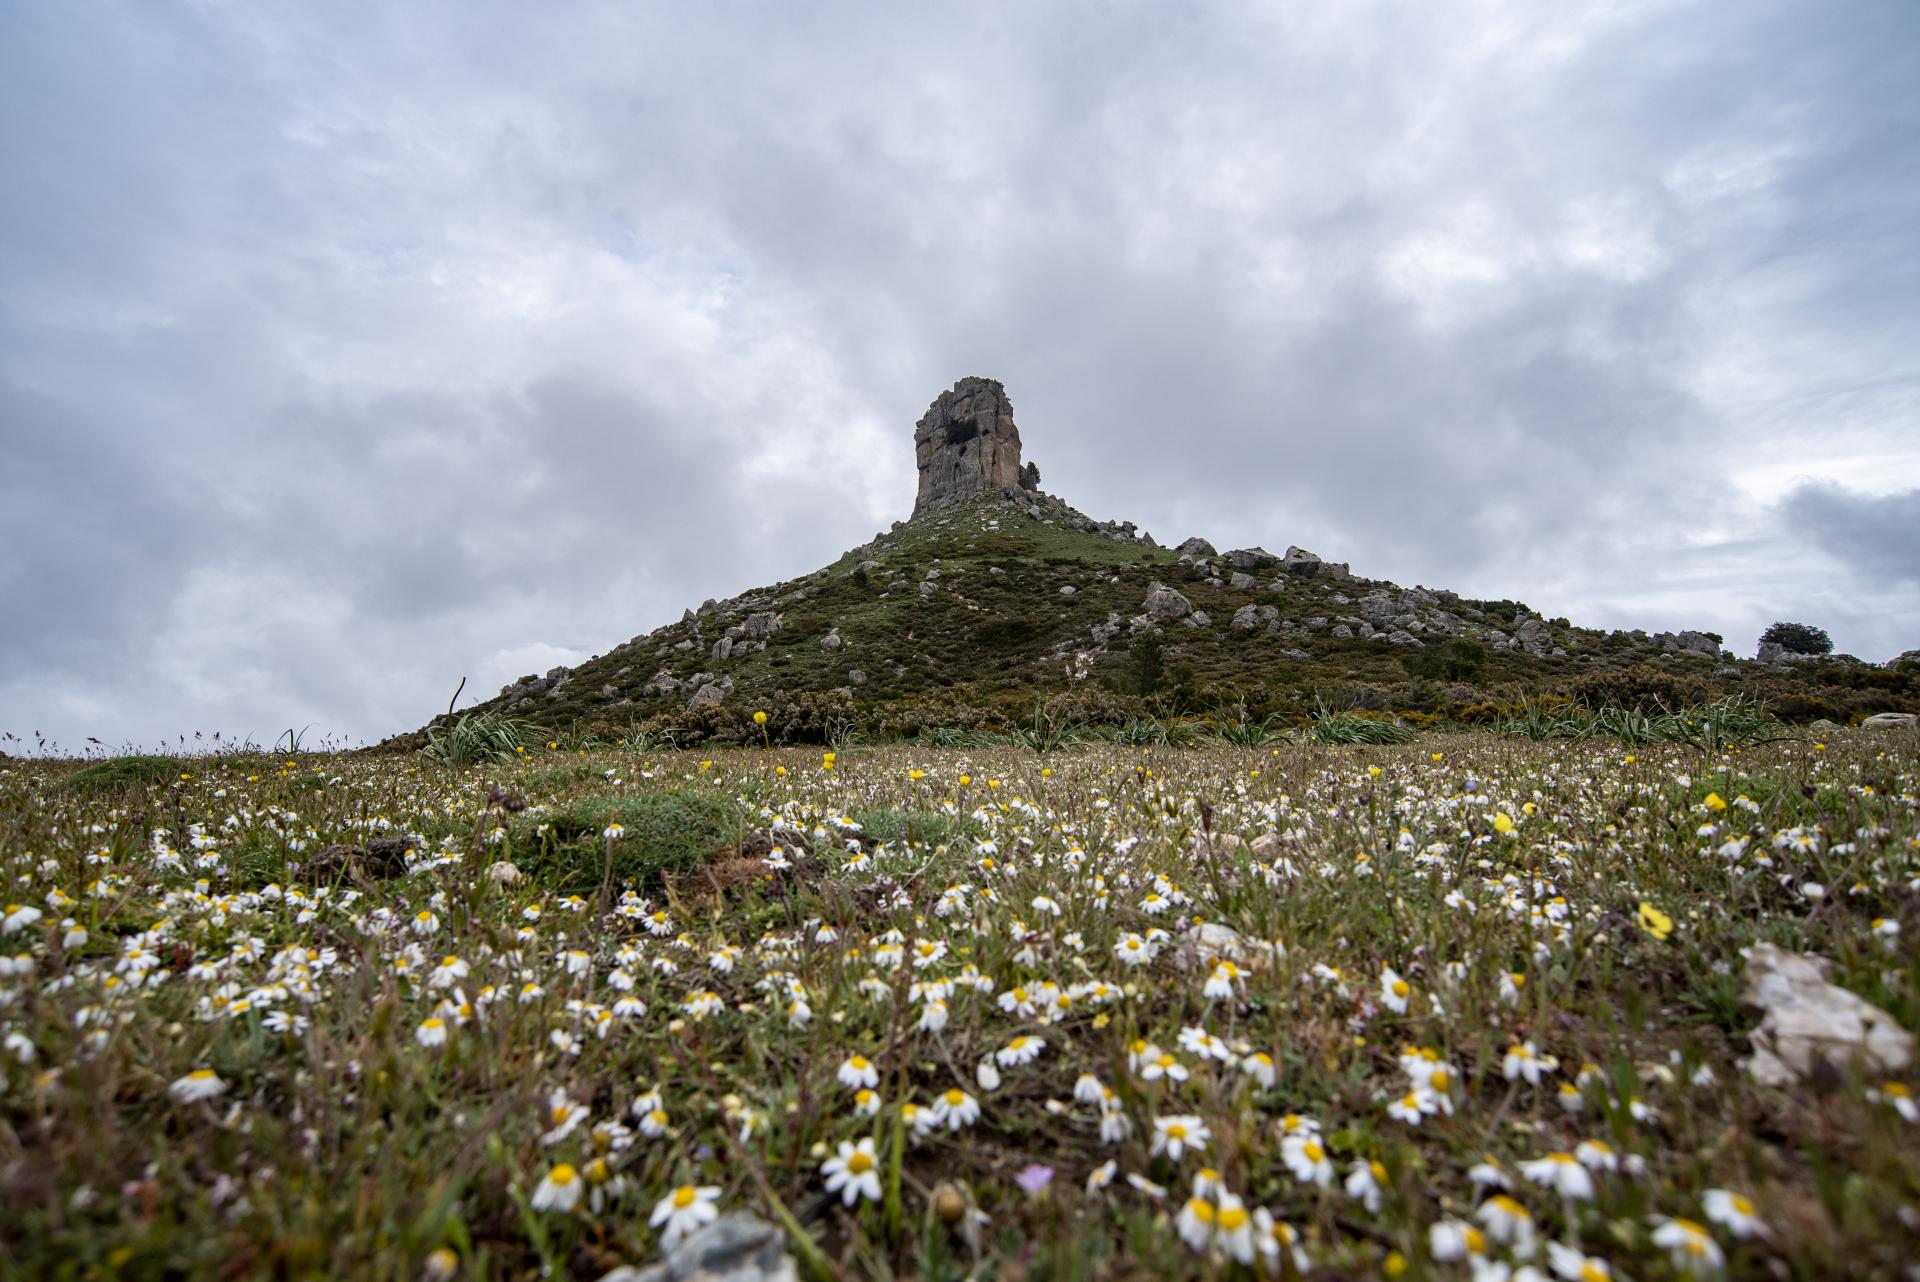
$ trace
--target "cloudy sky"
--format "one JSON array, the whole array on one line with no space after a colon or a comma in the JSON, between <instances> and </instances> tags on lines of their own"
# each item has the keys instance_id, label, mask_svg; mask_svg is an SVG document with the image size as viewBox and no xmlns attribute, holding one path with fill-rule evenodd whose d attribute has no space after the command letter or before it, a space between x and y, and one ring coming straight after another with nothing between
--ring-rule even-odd
<instances>
[{"instance_id":1,"label":"cloudy sky","mask_svg":"<svg viewBox=\"0 0 1920 1282\"><path fill-rule=\"evenodd\" d=\"M1703 3L838 4L17 2L0 7L0 730L154 744L197 731L262 737L311 723L352 743L420 725L467 675L469 693L596 652L677 617L683 606L812 570L911 511L913 424L936 393L967 373L1002 378L1046 487L1095 516L1135 520L1163 540L1308 547L1369 576L1507 597L1595 626L1717 629L1743 654L1776 617L1826 625L1840 648L1877 661L1920 642L1920 7L1908 0Z\"/></svg>"}]
</instances>

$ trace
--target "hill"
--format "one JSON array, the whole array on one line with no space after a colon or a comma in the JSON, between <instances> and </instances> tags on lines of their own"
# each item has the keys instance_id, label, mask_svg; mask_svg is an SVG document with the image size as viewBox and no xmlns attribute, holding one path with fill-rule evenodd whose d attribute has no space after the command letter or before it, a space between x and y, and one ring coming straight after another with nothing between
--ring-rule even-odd
<instances>
[{"instance_id":1,"label":"hill","mask_svg":"<svg viewBox=\"0 0 1920 1282\"><path fill-rule=\"evenodd\" d=\"M1031 716L1037 703L1081 721L1117 723L1139 713L1300 719L1321 705L1473 723L1532 699L1574 699L1597 705L1674 707L1736 692L1762 698L1787 719L1853 718L1879 711L1920 709L1920 664L1882 669L1842 656L1792 663L1735 660L1713 633L1604 632L1541 616L1516 600L1482 600L1364 577L1300 548L1218 550L1199 539L1164 548L1130 522L1097 521L1037 487L1000 383L972 377L937 398L915 431L920 485L913 516L812 574L688 609L680 620L574 666L523 677L480 706L550 730L584 735L671 734L680 741L823 740L853 729L881 738L1007 725Z\"/></svg>"}]
</instances>

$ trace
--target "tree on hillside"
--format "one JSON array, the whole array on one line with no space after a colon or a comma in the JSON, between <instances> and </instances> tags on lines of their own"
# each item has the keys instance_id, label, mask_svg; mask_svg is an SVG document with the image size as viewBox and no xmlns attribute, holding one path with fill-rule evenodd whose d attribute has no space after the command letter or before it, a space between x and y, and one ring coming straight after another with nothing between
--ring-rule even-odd
<instances>
[{"instance_id":1,"label":"tree on hillside","mask_svg":"<svg viewBox=\"0 0 1920 1282\"><path fill-rule=\"evenodd\" d=\"M1790 653L1808 655L1829 654L1834 646L1828 634L1824 629L1801 623L1787 622L1775 622L1764 631L1760 638L1761 645L1773 644Z\"/></svg>"},{"instance_id":2,"label":"tree on hillside","mask_svg":"<svg viewBox=\"0 0 1920 1282\"><path fill-rule=\"evenodd\" d=\"M1029 491L1035 491L1039 489L1041 477L1037 465L1030 461L1024 464L1019 475L1019 483L1022 488Z\"/></svg>"},{"instance_id":3,"label":"tree on hillside","mask_svg":"<svg viewBox=\"0 0 1920 1282\"><path fill-rule=\"evenodd\" d=\"M1130 642L1128 654L1132 662L1134 680L1138 693L1143 696L1152 694L1160 683L1164 670L1164 645L1162 637L1156 631L1148 630L1140 633Z\"/></svg>"}]
</instances>

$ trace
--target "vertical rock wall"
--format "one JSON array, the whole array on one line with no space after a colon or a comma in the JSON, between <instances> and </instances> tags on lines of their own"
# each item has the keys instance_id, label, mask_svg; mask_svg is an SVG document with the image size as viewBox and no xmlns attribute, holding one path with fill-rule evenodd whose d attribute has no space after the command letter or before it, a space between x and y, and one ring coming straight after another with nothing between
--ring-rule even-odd
<instances>
[{"instance_id":1,"label":"vertical rock wall","mask_svg":"<svg viewBox=\"0 0 1920 1282\"><path fill-rule=\"evenodd\" d=\"M918 490L913 516L951 506L990 489L1017 490L1021 465L1021 442L1004 387L996 380L968 376L940 395L919 422L915 432Z\"/></svg>"}]
</instances>

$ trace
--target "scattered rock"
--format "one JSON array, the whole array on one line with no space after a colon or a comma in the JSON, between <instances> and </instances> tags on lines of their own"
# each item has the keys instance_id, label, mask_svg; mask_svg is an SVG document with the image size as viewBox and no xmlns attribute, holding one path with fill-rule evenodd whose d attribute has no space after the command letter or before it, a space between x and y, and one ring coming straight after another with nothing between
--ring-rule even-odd
<instances>
[{"instance_id":1,"label":"scattered rock","mask_svg":"<svg viewBox=\"0 0 1920 1282\"><path fill-rule=\"evenodd\" d=\"M853 686L860 686L865 684L867 680L867 675L863 670L857 669L849 669L848 676L849 684Z\"/></svg>"},{"instance_id":2,"label":"scattered rock","mask_svg":"<svg viewBox=\"0 0 1920 1282\"><path fill-rule=\"evenodd\" d=\"M834 651L840 649L844 643L843 638L839 635L836 627L820 639L819 644L820 648L827 651Z\"/></svg>"},{"instance_id":3,"label":"scattered rock","mask_svg":"<svg viewBox=\"0 0 1920 1282\"><path fill-rule=\"evenodd\" d=\"M1077 589L1072 585L1062 585L1058 590L1059 595L1065 597L1070 597L1076 595Z\"/></svg>"},{"instance_id":4,"label":"scattered rock","mask_svg":"<svg viewBox=\"0 0 1920 1282\"><path fill-rule=\"evenodd\" d=\"M1860 724L1862 729L1901 729L1914 727L1920 720L1914 713L1890 712L1883 712L1865 718Z\"/></svg>"},{"instance_id":5,"label":"scattered rock","mask_svg":"<svg viewBox=\"0 0 1920 1282\"><path fill-rule=\"evenodd\" d=\"M1231 589L1238 591L1245 591L1253 589L1257 584L1255 577L1244 572L1236 571L1230 575L1228 582Z\"/></svg>"},{"instance_id":6,"label":"scattered rock","mask_svg":"<svg viewBox=\"0 0 1920 1282\"><path fill-rule=\"evenodd\" d=\"M1809 1074L1821 1060L1836 1067L1859 1055L1865 1068L1882 1077L1903 1072L1913 1057L1913 1038L1890 1015L1851 992L1826 981L1830 961L1810 955L1793 953L1764 942L1750 949L1743 983L1742 1000L1763 1010L1766 1016L1751 1037L1756 1052L1746 1063L1751 1076L1764 1085L1787 1087Z\"/></svg>"},{"instance_id":7,"label":"scattered rock","mask_svg":"<svg viewBox=\"0 0 1920 1282\"><path fill-rule=\"evenodd\" d=\"M1837 723L1825 718L1820 718L1809 724L1808 729L1812 734L1831 734L1842 729Z\"/></svg>"},{"instance_id":8,"label":"scattered rock","mask_svg":"<svg viewBox=\"0 0 1920 1282\"><path fill-rule=\"evenodd\" d=\"M662 1260L645 1268L622 1266L602 1275L600 1282L799 1282L794 1258L785 1250L785 1237L779 1230L747 1211L726 1212L673 1247Z\"/></svg>"},{"instance_id":9,"label":"scattered rock","mask_svg":"<svg viewBox=\"0 0 1920 1282\"><path fill-rule=\"evenodd\" d=\"M777 614L769 612L756 612L748 615L742 626L745 636L758 640L764 640L775 634L780 629L780 620Z\"/></svg>"},{"instance_id":10,"label":"scattered rock","mask_svg":"<svg viewBox=\"0 0 1920 1282\"><path fill-rule=\"evenodd\" d=\"M1762 641L1756 651L1755 661L1762 664L1775 665L1783 665L1821 661L1830 658L1826 655L1801 653L1789 650L1778 643Z\"/></svg>"},{"instance_id":11,"label":"scattered rock","mask_svg":"<svg viewBox=\"0 0 1920 1282\"><path fill-rule=\"evenodd\" d=\"M494 884L503 886L517 884L523 876L513 861L501 860L492 864L487 871L488 880Z\"/></svg>"},{"instance_id":12,"label":"scattered rock","mask_svg":"<svg viewBox=\"0 0 1920 1282\"><path fill-rule=\"evenodd\" d=\"M1149 618L1156 621L1180 619L1192 611L1191 603L1184 595L1162 583L1156 581L1150 587L1144 601L1144 610Z\"/></svg>"}]
</instances>

